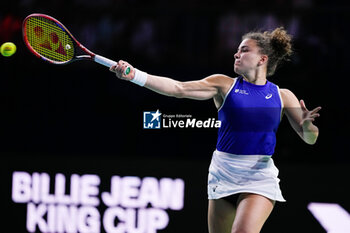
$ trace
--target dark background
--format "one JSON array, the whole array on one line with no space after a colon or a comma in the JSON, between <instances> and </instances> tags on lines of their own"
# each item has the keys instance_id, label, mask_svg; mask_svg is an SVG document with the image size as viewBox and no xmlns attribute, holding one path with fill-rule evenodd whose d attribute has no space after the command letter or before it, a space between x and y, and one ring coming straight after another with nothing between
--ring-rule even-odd
<instances>
[{"instance_id":1,"label":"dark background","mask_svg":"<svg viewBox=\"0 0 350 233\"><path fill-rule=\"evenodd\" d=\"M203 185L203 199L201 203L192 207L202 214L194 222L206 227L205 213L197 206L206 205L206 174L216 142L216 129L178 129L144 130L142 126L142 111L160 111L166 114L190 114L199 119L216 117L216 110L212 101L198 101L166 97L118 79L104 67L88 61L73 63L66 66L57 66L45 63L31 55L22 41L21 24L26 16L32 13L43 13L53 16L63 23L81 43L92 51L115 60L123 59L140 69L149 73L171 77L183 81L200 79L215 73L222 73L233 77L233 57L243 34L252 30L270 30L283 25L293 37L294 54L290 62L282 66L270 80L281 87L291 89L299 99L304 99L309 109L322 105L321 116L315 123L320 129L319 141L313 146L306 145L291 128L284 116L278 134L274 159L281 172L282 190L289 202L281 205L269 221L275 221L282 224L301 211L307 212L305 203L310 200L303 197L304 191L286 188L293 182L304 180L301 188L320 189L318 178L322 174L329 179L329 186L321 186L326 194L317 200L321 202L338 202L349 211L350 207L343 184L348 183L349 176L346 172L350 167L350 158L347 145L349 141L349 106L347 92L349 49L347 41L349 34L350 5L338 1L294 0L248 1L185 1L89 0L59 1L23 0L6 2L0 9L0 43L11 41L17 45L17 52L13 57L0 57L0 106L1 110L0 133L0 151L3 163L2 175L7 185L11 180L12 171L21 169L31 171L37 166L39 171L62 172L69 173L78 163L69 164L69 160L85 161L87 169L79 171L86 173L92 172L95 164L99 166L97 173L103 173L103 167L112 161L130 160L136 163L154 161L168 163L172 161L177 166L193 166L193 170L203 174L198 178ZM306 221L320 228L318 232L324 232L311 215ZM280 210L288 217L281 219L276 216ZM288 210L293 204L298 203L300 209ZM332 182L338 184L337 189L331 187ZM315 176L314 182L305 182ZM10 185L5 187L9 194ZM147 169L140 174L147 175ZM190 176L191 172L180 175ZM340 189L342 193L333 191Z\"/></svg>"}]
</instances>

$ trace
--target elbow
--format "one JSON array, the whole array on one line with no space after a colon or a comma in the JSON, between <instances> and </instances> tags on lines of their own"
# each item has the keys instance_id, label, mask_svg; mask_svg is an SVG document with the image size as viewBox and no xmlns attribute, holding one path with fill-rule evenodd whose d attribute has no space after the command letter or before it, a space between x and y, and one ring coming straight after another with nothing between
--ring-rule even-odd
<instances>
[{"instance_id":1,"label":"elbow","mask_svg":"<svg viewBox=\"0 0 350 233\"><path fill-rule=\"evenodd\" d=\"M184 94L181 92L174 92L170 94L172 95L170 96L181 99L182 98L184 98Z\"/></svg>"},{"instance_id":2,"label":"elbow","mask_svg":"<svg viewBox=\"0 0 350 233\"><path fill-rule=\"evenodd\" d=\"M174 94L173 97L180 99L185 98L185 96L181 93L176 93L178 94Z\"/></svg>"},{"instance_id":3,"label":"elbow","mask_svg":"<svg viewBox=\"0 0 350 233\"><path fill-rule=\"evenodd\" d=\"M185 98L185 94L184 89L181 83L182 82L176 82L172 91L170 94L172 96L176 98Z\"/></svg>"},{"instance_id":4,"label":"elbow","mask_svg":"<svg viewBox=\"0 0 350 233\"><path fill-rule=\"evenodd\" d=\"M308 145L312 145L316 144L317 139L313 140L305 140L305 141Z\"/></svg>"},{"instance_id":5,"label":"elbow","mask_svg":"<svg viewBox=\"0 0 350 233\"><path fill-rule=\"evenodd\" d=\"M314 145L317 141L319 133L318 130L315 132L309 132L305 134L304 132L304 136L303 138L306 143L310 145Z\"/></svg>"}]
</instances>

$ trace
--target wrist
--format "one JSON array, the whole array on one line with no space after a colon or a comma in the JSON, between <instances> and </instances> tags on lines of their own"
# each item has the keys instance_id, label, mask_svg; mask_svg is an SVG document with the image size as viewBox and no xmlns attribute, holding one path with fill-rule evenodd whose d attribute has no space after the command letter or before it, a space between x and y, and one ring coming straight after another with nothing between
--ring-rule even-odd
<instances>
[{"instance_id":1,"label":"wrist","mask_svg":"<svg viewBox=\"0 0 350 233\"><path fill-rule=\"evenodd\" d=\"M147 82L147 78L148 74L147 73L142 71L135 68L134 69L134 78L131 80L130 81L138 85L143 87L146 83Z\"/></svg>"}]
</instances>

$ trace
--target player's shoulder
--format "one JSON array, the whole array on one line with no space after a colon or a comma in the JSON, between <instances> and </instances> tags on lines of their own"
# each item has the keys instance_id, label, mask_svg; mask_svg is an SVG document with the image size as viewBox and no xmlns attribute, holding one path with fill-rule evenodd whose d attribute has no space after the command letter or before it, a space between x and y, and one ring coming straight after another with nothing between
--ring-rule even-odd
<instances>
[{"instance_id":1,"label":"player's shoulder","mask_svg":"<svg viewBox=\"0 0 350 233\"><path fill-rule=\"evenodd\" d=\"M280 92L282 97L291 98L291 97L295 97L294 93L290 90L286 88L280 88Z\"/></svg>"},{"instance_id":2,"label":"player's shoulder","mask_svg":"<svg viewBox=\"0 0 350 233\"><path fill-rule=\"evenodd\" d=\"M223 74L213 74L209 76L206 78L210 78L225 79L233 79L233 78L227 75Z\"/></svg>"},{"instance_id":3,"label":"player's shoulder","mask_svg":"<svg viewBox=\"0 0 350 233\"><path fill-rule=\"evenodd\" d=\"M237 78L233 78L229 76L222 74L213 74L211 75L206 77L205 80L209 82L213 82L219 84L227 85L228 84L232 84L235 80Z\"/></svg>"},{"instance_id":4,"label":"player's shoulder","mask_svg":"<svg viewBox=\"0 0 350 233\"><path fill-rule=\"evenodd\" d=\"M236 79L226 75L222 74L215 74L208 76L206 79L207 82L211 84L208 85L214 86L218 90L218 94L219 98L223 99L226 95L234 83Z\"/></svg>"},{"instance_id":5,"label":"player's shoulder","mask_svg":"<svg viewBox=\"0 0 350 233\"><path fill-rule=\"evenodd\" d=\"M297 98L294 93L290 90L285 88L280 88L280 92L283 103L285 107L291 107L298 104L299 102Z\"/></svg>"}]
</instances>

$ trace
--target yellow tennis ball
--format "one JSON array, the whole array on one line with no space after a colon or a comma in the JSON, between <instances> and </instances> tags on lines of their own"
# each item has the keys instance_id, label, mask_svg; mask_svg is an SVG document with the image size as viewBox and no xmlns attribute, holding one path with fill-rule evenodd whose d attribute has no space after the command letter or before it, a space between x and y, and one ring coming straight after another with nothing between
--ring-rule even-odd
<instances>
[{"instance_id":1,"label":"yellow tennis ball","mask_svg":"<svg viewBox=\"0 0 350 233\"><path fill-rule=\"evenodd\" d=\"M0 48L0 52L3 56L8 57L13 55L16 51L16 45L14 43L10 42L5 42L7 43L3 43Z\"/></svg>"}]
</instances>

